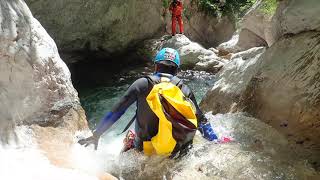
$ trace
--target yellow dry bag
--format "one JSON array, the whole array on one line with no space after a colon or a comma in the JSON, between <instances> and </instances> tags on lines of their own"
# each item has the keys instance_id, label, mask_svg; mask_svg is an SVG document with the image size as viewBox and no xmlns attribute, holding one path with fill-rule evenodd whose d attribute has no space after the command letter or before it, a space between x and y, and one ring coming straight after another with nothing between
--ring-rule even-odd
<instances>
[{"instance_id":1,"label":"yellow dry bag","mask_svg":"<svg viewBox=\"0 0 320 180\"><path fill-rule=\"evenodd\" d=\"M186 97L178 86L180 79L174 76L172 79L165 78L161 78L160 83L154 84L153 88L150 92L146 99L151 109L156 115L159 119L159 123L158 132L155 136L151 138L151 141L146 141L143 143L145 155L157 154L160 155L170 155L172 152L177 150L184 145L192 141L196 131L197 127L197 118L196 118L194 105L190 99ZM148 78L153 82L155 82L153 75Z\"/></svg>"}]
</instances>

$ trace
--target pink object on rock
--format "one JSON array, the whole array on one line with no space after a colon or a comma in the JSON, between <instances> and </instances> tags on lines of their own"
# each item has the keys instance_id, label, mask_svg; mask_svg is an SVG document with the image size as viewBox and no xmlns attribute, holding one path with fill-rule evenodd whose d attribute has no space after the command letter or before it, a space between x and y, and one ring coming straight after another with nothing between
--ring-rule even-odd
<instances>
[{"instance_id":1,"label":"pink object on rock","mask_svg":"<svg viewBox=\"0 0 320 180\"><path fill-rule=\"evenodd\" d=\"M228 143L232 141L232 139L228 137L223 137L220 139L220 143Z\"/></svg>"}]
</instances>

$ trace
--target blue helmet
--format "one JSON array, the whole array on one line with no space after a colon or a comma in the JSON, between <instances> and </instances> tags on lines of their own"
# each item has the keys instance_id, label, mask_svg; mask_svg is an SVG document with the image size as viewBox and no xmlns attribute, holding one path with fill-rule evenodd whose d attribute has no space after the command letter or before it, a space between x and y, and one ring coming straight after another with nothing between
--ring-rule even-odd
<instances>
[{"instance_id":1,"label":"blue helmet","mask_svg":"<svg viewBox=\"0 0 320 180\"><path fill-rule=\"evenodd\" d=\"M180 65L180 59L179 54L175 49L169 48L164 48L158 52L155 58L155 63L158 63L162 61L170 61L177 65L178 68Z\"/></svg>"}]
</instances>

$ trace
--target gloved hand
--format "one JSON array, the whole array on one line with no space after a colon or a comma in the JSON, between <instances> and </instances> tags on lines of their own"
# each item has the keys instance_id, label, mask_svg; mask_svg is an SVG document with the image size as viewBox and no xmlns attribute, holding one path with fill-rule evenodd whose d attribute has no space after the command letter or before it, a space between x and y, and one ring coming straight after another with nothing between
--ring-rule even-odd
<instances>
[{"instance_id":1,"label":"gloved hand","mask_svg":"<svg viewBox=\"0 0 320 180\"><path fill-rule=\"evenodd\" d=\"M97 150L99 140L100 136L99 136L94 133L93 136L83 139L79 140L78 143L85 146L86 147L92 144L94 145L95 150Z\"/></svg>"},{"instance_id":2,"label":"gloved hand","mask_svg":"<svg viewBox=\"0 0 320 180\"><path fill-rule=\"evenodd\" d=\"M212 141L218 139L217 135L214 132L212 128L210 123L208 122L206 123L200 123L199 128L198 128L201 133L203 137L210 141Z\"/></svg>"}]
</instances>

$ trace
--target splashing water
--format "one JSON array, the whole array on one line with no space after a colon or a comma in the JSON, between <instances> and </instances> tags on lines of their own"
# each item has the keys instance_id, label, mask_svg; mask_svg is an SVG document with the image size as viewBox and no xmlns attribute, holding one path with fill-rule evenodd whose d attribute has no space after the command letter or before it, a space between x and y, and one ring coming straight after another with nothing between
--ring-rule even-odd
<instances>
[{"instance_id":1,"label":"splashing water","mask_svg":"<svg viewBox=\"0 0 320 180\"><path fill-rule=\"evenodd\" d=\"M216 115L214 116L209 113L206 115L213 126L215 131L220 139L226 138L230 138L232 142L226 143L208 142L197 133L193 147L186 156L178 160L173 160L160 156L147 157L133 150L127 152L119 155L122 144L123 135L117 136L135 112L133 107L118 121L110 131L103 136L100 143L100 147L98 151L103 160L97 161L103 166L106 171L121 179L230 179L291 179L311 179L320 177L305 160L299 158L290 148L286 139L274 129L266 124L254 118L247 117L243 114L234 114ZM97 94L89 96L82 94L82 103L89 116L99 119L107 112L127 88L132 81L115 87L104 87L93 91ZM202 72L186 71L179 74L194 91L198 101L202 98L205 93L214 84L214 76Z\"/></svg>"},{"instance_id":2,"label":"splashing water","mask_svg":"<svg viewBox=\"0 0 320 180\"><path fill-rule=\"evenodd\" d=\"M14 141L10 141L9 144L5 145L4 144L0 145L0 179L3 180L43 180L41 179L50 180L64 179L73 180L97 180L97 177L81 171L76 169L72 169L62 168L52 165L48 159L43 153L36 145L32 130L28 127L24 126L18 126L15 130L18 142Z\"/></svg>"},{"instance_id":3,"label":"splashing water","mask_svg":"<svg viewBox=\"0 0 320 180\"><path fill-rule=\"evenodd\" d=\"M197 133L193 147L187 155L177 160L173 160L160 156L147 157L133 150L129 151L118 156L112 156L108 161L109 164L108 171L114 175L123 179L221 179L262 179L266 180L283 179L297 180L306 179L311 179L320 177L305 160L298 158L288 146L288 142L284 137L271 127L256 119L248 117L242 114L236 114L212 115L208 112L207 116L220 138L226 136L231 138L233 142L225 143L209 142L204 139ZM113 145L101 147L101 151L110 152L111 148L120 145L121 137L118 141L114 141Z\"/></svg>"},{"instance_id":4,"label":"splashing water","mask_svg":"<svg viewBox=\"0 0 320 180\"><path fill-rule=\"evenodd\" d=\"M120 154L124 134L118 135L134 112L134 108L132 106L128 113L108 132L100 140L98 151L94 151L92 147L83 147L76 143L78 139L89 136L91 132L78 132L74 140L69 158L72 168L54 166L38 147L31 127L19 126L15 128L16 140L10 142L6 145L0 145L0 179L49 180L63 179L70 180L91 180L98 179L98 175L107 172L121 179L173 179L177 180L182 179L260 179L269 180L278 179L283 180L320 179L319 174L313 170L309 164L294 153L285 138L270 126L256 119L248 117L243 114L224 114L214 115L207 113L206 115L220 139L227 137L233 141L227 143L209 142L197 134L195 138L193 147L187 155L179 159L175 160L157 156L147 157L133 150ZM99 119L123 93L127 89L129 83L122 80L122 84L93 90L81 97L89 117ZM187 71L182 74L190 87L194 90L198 101L214 82L214 77L205 73ZM90 126L95 127L96 121L92 121Z\"/></svg>"}]
</instances>

